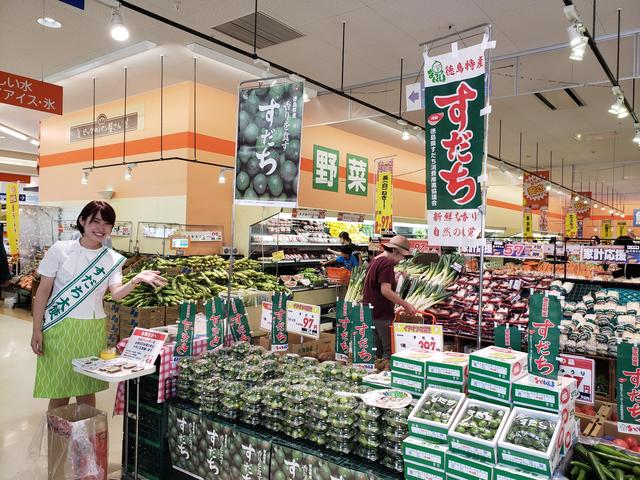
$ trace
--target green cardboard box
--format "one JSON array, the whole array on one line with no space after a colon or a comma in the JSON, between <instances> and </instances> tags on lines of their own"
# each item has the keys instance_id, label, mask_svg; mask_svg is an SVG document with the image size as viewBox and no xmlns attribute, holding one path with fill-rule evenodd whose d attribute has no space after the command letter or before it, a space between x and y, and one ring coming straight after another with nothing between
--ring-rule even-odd
<instances>
[{"instance_id":1,"label":"green cardboard box","mask_svg":"<svg viewBox=\"0 0 640 480\"><path fill-rule=\"evenodd\" d=\"M467 388L470 397L477 395L482 399L486 401L491 401L495 400L504 405L510 405L511 401L511 382L482 375L472 371L469 376L469 381Z\"/></svg>"},{"instance_id":2,"label":"green cardboard box","mask_svg":"<svg viewBox=\"0 0 640 480\"><path fill-rule=\"evenodd\" d=\"M436 388L442 390L457 392L461 393L465 393L467 387L467 383L457 383L439 379L431 379L427 378L425 385L428 388Z\"/></svg>"},{"instance_id":3,"label":"green cardboard box","mask_svg":"<svg viewBox=\"0 0 640 480\"><path fill-rule=\"evenodd\" d=\"M392 371L391 378L391 387L408 392L415 396L421 396L425 390L425 379L423 378L412 375L404 374Z\"/></svg>"},{"instance_id":4,"label":"green cardboard box","mask_svg":"<svg viewBox=\"0 0 640 480\"><path fill-rule=\"evenodd\" d=\"M470 354L469 360L469 373L477 373L505 381L512 382L521 377L527 369L527 353L494 346L489 346Z\"/></svg>"},{"instance_id":5,"label":"green cardboard box","mask_svg":"<svg viewBox=\"0 0 640 480\"><path fill-rule=\"evenodd\" d=\"M468 375L468 371L469 355L463 353L451 352L438 352L436 355L427 361L427 370L426 375L428 380L434 380L438 379L454 383L465 383Z\"/></svg>"},{"instance_id":6,"label":"green cardboard box","mask_svg":"<svg viewBox=\"0 0 640 480\"><path fill-rule=\"evenodd\" d=\"M427 361L438 353L415 348L410 348L391 355L391 371L423 378L426 378L427 365Z\"/></svg>"},{"instance_id":7,"label":"green cardboard box","mask_svg":"<svg viewBox=\"0 0 640 480\"><path fill-rule=\"evenodd\" d=\"M432 443L416 437L409 436L402 442L402 452L404 461L426 466L440 470L444 470L446 453L449 448L445 445Z\"/></svg>"},{"instance_id":8,"label":"green cardboard box","mask_svg":"<svg viewBox=\"0 0 640 480\"><path fill-rule=\"evenodd\" d=\"M447 479L464 480L493 480L493 465L470 458L464 454L456 454L449 451L446 456L446 466L445 471L447 475Z\"/></svg>"},{"instance_id":9,"label":"green cardboard box","mask_svg":"<svg viewBox=\"0 0 640 480\"><path fill-rule=\"evenodd\" d=\"M509 419L510 408L506 407L473 399L467 399L455 419L448 434L448 441L449 451L490 463L496 463L498 440ZM458 425L468 417L467 410L471 407L480 407L481 410L490 412L503 411L502 419L494 437L492 440L487 440L473 436L469 434L456 431ZM491 420L491 417L482 412L478 412L477 420Z\"/></svg>"},{"instance_id":10,"label":"green cardboard box","mask_svg":"<svg viewBox=\"0 0 640 480\"><path fill-rule=\"evenodd\" d=\"M548 480L549 477L545 476L542 476L528 472L516 468L508 467L499 464L494 467L494 476L493 480Z\"/></svg>"},{"instance_id":11,"label":"green cardboard box","mask_svg":"<svg viewBox=\"0 0 640 480\"><path fill-rule=\"evenodd\" d=\"M512 411L507 423L498 441L498 463L507 466L516 467L529 472L548 476L552 475L559 461L560 447L558 440L561 429L561 421L560 416L545 412L515 407ZM515 419L520 414L525 414L530 417L540 419L546 419L555 424L554 433L548 446L547 451L539 451L511 444L505 440Z\"/></svg>"},{"instance_id":12,"label":"green cardboard box","mask_svg":"<svg viewBox=\"0 0 640 480\"><path fill-rule=\"evenodd\" d=\"M560 377L556 380L547 379L529 374L515 382L512 386L512 394L511 399L514 406L519 406L539 410L549 411L550 413L563 414L564 409L569 413L575 410L575 398L578 396L576 379L568 377Z\"/></svg>"},{"instance_id":13,"label":"green cardboard box","mask_svg":"<svg viewBox=\"0 0 640 480\"><path fill-rule=\"evenodd\" d=\"M437 469L416 463L405 461L404 464L404 478L407 480L446 480L446 474L444 470Z\"/></svg>"},{"instance_id":14,"label":"green cardboard box","mask_svg":"<svg viewBox=\"0 0 640 480\"><path fill-rule=\"evenodd\" d=\"M447 443L448 436L448 432L456 418L458 413L463 406L465 399L464 394L460 393L431 388L427 388L408 417L408 428L410 434L420 439L435 443ZM438 393L443 395L449 399L457 400L457 404L450 419L446 424L417 417L426 400L432 395ZM437 468L443 468L442 466L432 465Z\"/></svg>"}]
</instances>

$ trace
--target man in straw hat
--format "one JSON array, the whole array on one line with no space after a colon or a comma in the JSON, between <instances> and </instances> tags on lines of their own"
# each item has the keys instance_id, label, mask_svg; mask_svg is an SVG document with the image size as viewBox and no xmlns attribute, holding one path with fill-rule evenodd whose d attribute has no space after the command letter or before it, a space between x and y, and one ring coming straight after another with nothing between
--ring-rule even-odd
<instances>
[{"instance_id":1,"label":"man in straw hat","mask_svg":"<svg viewBox=\"0 0 640 480\"><path fill-rule=\"evenodd\" d=\"M408 314L415 314L416 310L412 305L404 300L395 292L396 286L394 267L403 260L405 256L410 254L409 242L406 237L397 234L387 242L382 244L383 252L372 261L367 270L364 285L363 303L372 305L376 339L376 355L378 359L389 359L391 355L391 336L390 327L394 317L395 304L403 307Z\"/></svg>"}]
</instances>

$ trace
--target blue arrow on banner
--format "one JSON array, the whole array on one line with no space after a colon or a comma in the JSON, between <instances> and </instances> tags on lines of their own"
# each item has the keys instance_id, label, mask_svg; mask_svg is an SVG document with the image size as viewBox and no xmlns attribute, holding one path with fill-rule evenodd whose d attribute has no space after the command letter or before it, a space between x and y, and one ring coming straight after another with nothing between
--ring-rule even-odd
<instances>
[{"instance_id":1,"label":"blue arrow on banner","mask_svg":"<svg viewBox=\"0 0 640 480\"><path fill-rule=\"evenodd\" d=\"M405 93L406 97L406 111L412 111L419 110L424 108L424 85L421 81L417 83L407 85Z\"/></svg>"}]
</instances>

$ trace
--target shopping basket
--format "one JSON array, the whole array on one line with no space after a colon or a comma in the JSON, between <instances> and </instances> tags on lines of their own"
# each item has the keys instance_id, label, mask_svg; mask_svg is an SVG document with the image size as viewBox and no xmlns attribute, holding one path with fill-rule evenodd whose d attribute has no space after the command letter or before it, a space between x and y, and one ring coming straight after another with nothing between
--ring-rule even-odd
<instances>
[{"instance_id":1,"label":"shopping basket","mask_svg":"<svg viewBox=\"0 0 640 480\"><path fill-rule=\"evenodd\" d=\"M406 313L404 308L400 307L395 313L394 322L401 323L405 323L424 324L429 323L436 324L436 318L432 313L424 311L419 311L414 315L410 315Z\"/></svg>"},{"instance_id":2,"label":"shopping basket","mask_svg":"<svg viewBox=\"0 0 640 480\"><path fill-rule=\"evenodd\" d=\"M351 275L351 271L344 268L336 267L327 267L326 271L329 282L336 284L342 285L346 285L349 283Z\"/></svg>"}]
</instances>

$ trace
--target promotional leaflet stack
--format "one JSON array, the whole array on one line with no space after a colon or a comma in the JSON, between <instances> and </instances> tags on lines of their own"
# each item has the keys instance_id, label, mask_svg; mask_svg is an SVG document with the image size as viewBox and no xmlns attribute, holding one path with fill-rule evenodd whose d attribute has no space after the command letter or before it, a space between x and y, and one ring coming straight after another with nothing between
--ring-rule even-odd
<instances>
[{"instance_id":1,"label":"promotional leaflet stack","mask_svg":"<svg viewBox=\"0 0 640 480\"><path fill-rule=\"evenodd\" d=\"M417 397L421 396L427 388L431 387L458 392L464 392L467 386L468 368L468 355L462 353L448 352L434 352L415 348L411 348L391 355L391 387L405 391Z\"/></svg>"},{"instance_id":2,"label":"promotional leaflet stack","mask_svg":"<svg viewBox=\"0 0 640 480\"><path fill-rule=\"evenodd\" d=\"M469 360L468 396L475 399L509 407L511 403L511 397L512 385L527 374L527 353L493 346L489 346L471 354Z\"/></svg>"}]
</instances>

